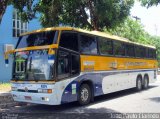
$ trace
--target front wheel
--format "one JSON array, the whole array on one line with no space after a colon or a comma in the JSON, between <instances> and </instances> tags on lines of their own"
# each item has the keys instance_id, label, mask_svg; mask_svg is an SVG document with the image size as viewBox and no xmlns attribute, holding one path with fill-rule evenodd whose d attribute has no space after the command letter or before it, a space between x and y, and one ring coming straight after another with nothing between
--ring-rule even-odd
<instances>
[{"instance_id":1,"label":"front wheel","mask_svg":"<svg viewBox=\"0 0 160 119\"><path fill-rule=\"evenodd\" d=\"M91 99L91 90L89 85L87 84L82 84L80 87L78 96L78 100L80 105L85 105L89 103L90 103Z\"/></svg>"}]
</instances>

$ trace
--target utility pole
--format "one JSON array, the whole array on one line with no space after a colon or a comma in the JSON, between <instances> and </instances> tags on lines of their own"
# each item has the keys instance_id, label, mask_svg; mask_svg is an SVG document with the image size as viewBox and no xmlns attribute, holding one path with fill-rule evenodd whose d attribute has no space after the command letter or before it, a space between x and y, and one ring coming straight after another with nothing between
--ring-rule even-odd
<instances>
[{"instance_id":1,"label":"utility pole","mask_svg":"<svg viewBox=\"0 0 160 119\"><path fill-rule=\"evenodd\" d=\"M136 21L140 21L141 19L140 18L136 16L131 16L134 18L135 18Z\"/></svg>"}]
</instances>

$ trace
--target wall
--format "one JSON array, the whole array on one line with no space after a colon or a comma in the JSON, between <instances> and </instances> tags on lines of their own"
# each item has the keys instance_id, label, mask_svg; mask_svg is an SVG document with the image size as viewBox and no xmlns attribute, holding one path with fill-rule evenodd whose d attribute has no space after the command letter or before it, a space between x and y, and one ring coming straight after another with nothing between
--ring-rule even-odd
<instances>
[{"instance_id":1,"label":"wall","mask_svg":"<svg viewBox=\"0 0 160 119\"><path fill-rule=\"evenodd\" d=\"M14 46L15 46L18 40L17 38L13 38L12 35L12 19L13 9L15 9L11 6L8 6L4 15L2 21L0 25L0 83L3 82L9 82L9 80L11 79L12 65L11 57L10 59L9 66L7 67L5 66L4 55L4 44L14 44ZM29 26L28 27L29 31L35 30L41 28L41 26L38 20L39 19L35 19L29 22Z\"/></svg>"}]
</instances>

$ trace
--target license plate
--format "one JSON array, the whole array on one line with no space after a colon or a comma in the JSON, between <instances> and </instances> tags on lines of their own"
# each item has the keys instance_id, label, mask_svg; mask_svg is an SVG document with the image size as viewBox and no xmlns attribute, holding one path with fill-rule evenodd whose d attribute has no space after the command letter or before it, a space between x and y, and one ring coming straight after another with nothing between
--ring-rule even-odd
<instances>
[{"instance_id":1,"label":"license plate","mask_svg":"<svg viewBox=\"0 0 160 119\"><path fill-rule=\"evenodd\" d=\"M25 100L32 100L31 96L24 96L25 98Z\"/></svg>"}]
</instances>

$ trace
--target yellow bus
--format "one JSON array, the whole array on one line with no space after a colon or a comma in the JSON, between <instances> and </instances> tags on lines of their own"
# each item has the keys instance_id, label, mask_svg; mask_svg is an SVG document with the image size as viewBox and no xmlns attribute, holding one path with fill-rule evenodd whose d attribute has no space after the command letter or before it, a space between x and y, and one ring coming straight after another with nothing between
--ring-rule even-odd
<instances>
[{"instance_id":1,"label":"yellow bus","mask_svg":"<svg viewBox=\"0 0 160 119\"><path fill-rule=\"evenodd\" d=\"M82 105L88 104L89 102L93 101L95 96L103 95L106 94L135 87L139 91L148 88L149 83L156 81L156 71L157 67L156 54L156 49L155 47L132 42L124 38L114 36L100 32L96 31L88 31L80 29L69 27L53 27L51 28L46 28L22 34L20 37L16 47L13 51L6 53L6 63L8 63L7 54L12 52L14 57L13 64L13 75L11 80L12 84L12 90L11 92L14 100L21 102L27 102L40 104L55 105L77 101Z\"/></svg>"}]
</instances>

